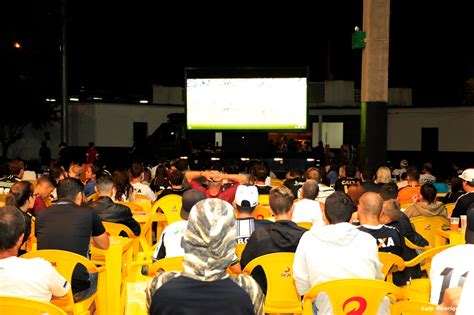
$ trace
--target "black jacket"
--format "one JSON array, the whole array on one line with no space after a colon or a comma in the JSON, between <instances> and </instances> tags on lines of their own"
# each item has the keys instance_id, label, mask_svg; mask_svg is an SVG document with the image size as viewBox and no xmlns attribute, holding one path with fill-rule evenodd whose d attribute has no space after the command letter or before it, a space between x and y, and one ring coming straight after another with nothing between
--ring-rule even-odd
<instances>
[{"instance_id":1,"label":"black jacket","mask_svg":"<svg viewBox=\"0 0 474 315\"><path fill-rule=\"evenodd\" d=\"M300 240L302 236L307 230L298 226L294 222L286 220L282 220L271 224L265 224L255 230L250 237L242 254L241 261L242 270L252 260L257 257L271 253L282 252L295 252ZM251 273L254 278L261 287L266 295L266 279L262 269L258 267Z\"/></svg>"},{"instance_id":2,"label":"black jacket","mask_svg":"<svg viewBox=\"0 0 474 315\"><path fill-rule=\"evenodd\" d=\"M102 196L95 201L89 206L94 209L103 221L123 224L130 228L136 236L140 235L141 229L139 223L134 219L131 211L128 207L121 204L114 203L110 197Z\"/></svg>"},{"instance_id":3,"label":"black jacket","mask_svg":"<svg viewBox=\"0 0 474 315\"><path fill-rule=\"evenodd\" d=\"M414 229L408 217L402 212L400 217L398 221L394 221L386 225L392 226L398 229L402 235L404 237L414 244L420 246L426 246L430 243L414 230ZM408 267L402 272L405 276L406 279L412 278L413 279L422 277L420 265L417 265L413 267ZM416 257L418 254L415 250L410 248L405 245L403 249L403 253L402 257L404 261L408 261Z\"/></svg>"}]
</instances>

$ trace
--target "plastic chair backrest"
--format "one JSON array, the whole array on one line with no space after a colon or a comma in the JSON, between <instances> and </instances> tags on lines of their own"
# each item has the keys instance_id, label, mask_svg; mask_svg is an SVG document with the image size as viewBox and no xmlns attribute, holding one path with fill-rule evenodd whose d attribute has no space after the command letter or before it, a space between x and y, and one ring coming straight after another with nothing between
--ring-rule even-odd
<instances>
[{"instance_id":1,"label":"plastic chair backrest","mask_svg":"<svg viewBox=\"0 0 474 315\"><path fill-rule=\"evenodd\" d=\"M405 243L408 248L422 250L426 250L432 248L429 245L424 247L420 246L417 245L411 242L408 238L404 237L404 239Z\"/></svg>"},{"instance_id":2,"label":"plastic chair backrest","mask_svg":"<svg viewBox=\"0 0 474 315\"><path fill-rule=\"evenodd\" d=\"M354 309L354 303L358 303L359 307L354 314L377 314L378 309L384 297L393 294L397 297L401 297L401 289L393 284L380 280L355 278L357 279L341 279L325 282L312 287L305 295L303 301L304 302L303 311L303 315L313 314L312 303L319 293L324 292L327 294L332 305L333 314L353 314L349 312Z\"/></svg>"},{"instance_id":3,"label":"plastic chair backrest","mask_svg":"<svg viewBox=\"0 0 474 315\"><path fill-rule=\"evenodd\" d=\"M382 273L385 277L385 281L392 283L393 283L393 272L402 271L405 269L405 263L403 259L399 256L391 253L385 252L379 252L378 254L380 262L383 264Z\"/></svg>"},{"instance_id":4,"label":"plastic chair backrest","mask_svg":"<svg viewBox=\"0 0 474 315\"><path fill-rule=\"evenodd\" d=\"M119 234L123 233L122 232L126 234L128 238L129 238L133 239L137 237L130 229L130 228L123 224L110 222L104 221L102 221L103 224L106 230L110 235L111 236L124 236Z\"/></svg>"},{"instance_id":5,"label":"plastic chair backrest","mask_svg":"<svg viewBox=\"0 0 474 315\"><path fill-rule=\"evenodd\" d=\"M269 206L269 195L267 194L260 194L258 200L258 205L265 206Z\"/></svg>"},{"instance_id":6,"label":"plastic chair backrest","mask_svg":"<svg viewBox=\"0 0 474 315\"><path fill-rule=\"evenodd\" d=\"M89 202L97 200L99 196L99 195L97 192L93 194L86 198L86 201Z\"/></svg>"},{"instance_id":7,"label":"plastic chair backrest","mask_svg":"<svg viewBox=\"0 0 474 315\"><path fill-rule=\"evenodd\" d=\"M86 268L89 273L97 273L99 272L96 266L88 259L78 254L66 251L58 250L51 250L38 250L27 253L21 256L23 258L35 258L39 257L49 261L58 272L70 283L71 283L73 271L77 264L81 264ZM64 310L68 312L72 312L75 314L80 314L83 312L88 310L96 298L97 292L96 292L90 297L75 304L74 301L71 289L65 297L53 300L54 304L59 306Z\"/></svg>"},{"instance_id":8,"label":"plastic chair backrest","mask_svg":"<svg viewBox=\"0 0 474 315\"><path fill-rule=\"evenodd\" d=\"M406 301L400 301L393 304L392 303L390 315L405 315L434 314L436 310L438 305L431 304L426 302L418 301L414 301L408 300Z\"/></svg>"},{"instance_id":9,"label":"plastic chair backrest","mask_svg":"<svg viewBox=\"0 0 474 315\"><path fill-rule=\"evenodd\" d=\"M421 265L421 270L425 270L429 276L430 271L431 267L431 261L434 256L435 255L444 250L450 247L455 246L453 245L443 245L445 246L440 246L429 249L420 254L416 257L409 261L405 261L405 267L412 267L416 265L421 263L424 259L425 260L425 264Z\"/></svg>"},{"instance_id":10,"label":"plastic chair backrest","mask_svg":"<svg viewBox=\"0 0 474 315\"><path fill-rule=\"evenodd\" d=\"M147 195L139 194L138 193L134 195L134 200L142 200L149 201L151 203L152 201Z\"/></svg>"},{"instance_id":11,"label":"plastic chair backrest","mask_svg":"<svg viewBox=\"0 0 474 315\"><path fill-rule=\"evenodd\" d=\"M275 178L272 178L271 181L271 186L275 187L282 186L283 186L283 181L279 179Z\"/></svg>"},{"instance_id":12,"label":"plastic chair backrest","mask_svg":"<svg viewBox=\"0 0 474 315\"><path fill-rule=\"evenodd\" d=\"M410 218L411 223L414 225L416 231L428 241L430 246L434 247L435 245L436 234L436 230L441 228L444 226L450 226L449 220L444 217L438 216L419 216Z\"/></svg>"},{"instance_id":13,"label":"plastic chair backrest","mask_svg":"<svg viewBox=\"0 0 474 315\"><path fill-rule=\"evenodd\" d=\"M312 222L296 222L297 225L304 228L308 230L310 230L313 224Z\"/></svg>"},{"instance_id":14,"label":"plastic chair backrest","mask_svg":"<svg viewBox=\"0 0 474 315\"><path fill-rule=\"evenodd\" d=\"M241 259L241 255L242 255L244 248L245 250L246 243L239 243L237 244L236 245L236 249L235 251L238 258Z\"/></svg>"},{"instance_id":15,"label":"plastic chair backrest","mask_svg":"<svg viewBox=\"0 0 474 315\"><path fill-rule=\"evenodd\" d=\"M152 276L156 275L156 273L162 270L165 271L184 271L183 261L183 257L182 256L179 256L175 257L170 257L161 259L153 263L150 267L148 272L148 276Z\"/></svg>"},{"instance_id":16,"label":"plastic chair backrest","mask_svg":"<svg viewBox=\"0 0 474 315\"><path fill-rule=\"evenodd\" d=\"M124 205L130 208L131 212L134 213L142 213L146 212L144 208L140 205L132 202L120 201L121 202L116 202L116 203Z\"/></svg>"},{"instance_id":17,"label":"plastic chair backrest","mask_svg":"<svg viewBox=\"0 0 474 315\"><path fill-rule=\"evenodd\" d=\"M453 211L455 206L455 203L447 203L449 204L445 204L446 209L447 211L448 217L451 217Z\"/></svg>"},{"instance_id":18,"label":"plastic chair backrest","mask_svg":"<svg viewBox=\"0 0 474 315\"><path fill-rule=\"evenodd\" d=\"M267 219L272 217L273 215L272 211L271 211L269 206L267 206L257 205L256 209L254 210L252 216L253 214L254 219L258 220L262 220Z\"/></svg>"},{"instance_id":19,"label":"plastic chair backrest","mask_svg":"<svg viewBox=\"0 0 474 315\"><path fill-rule=\"evenodd\" d=\"M0 314L17 314L40 315L46 314L51 315L66 315L67 313L57 306L49 302L41 301L33 299L20 297L0 296Z\"/></svg>"},{"instance_id":20,"label":"plastic chair backrest","mask_svg":"<svg viewBox=\"0 0 474 315\"><path fill-rule=\"evenodd\" d=\"M174 222L183 220L180 215L180 211L182 206L182 197L178 195L174 194L170 194L163 197L156 201L153 206L152 213L156 213L157 209L161 209L165 215L169 224Z\"/></svg>"},{"instance_id":21,"label":"plastic chair backrest","mask_svg":"<svg viewBox=\"0 0 474 315\"><path fill-rule=\"evenodd\" d=\"M267 282L267 292L264 307L265 313L301 313L301 298L297 292L293 277L293 267L294 253L282 252L264 255L256 258L249 262L242 272L250 275L255 267L261 266L265 273Z\"/></svg>"}]
</instances>

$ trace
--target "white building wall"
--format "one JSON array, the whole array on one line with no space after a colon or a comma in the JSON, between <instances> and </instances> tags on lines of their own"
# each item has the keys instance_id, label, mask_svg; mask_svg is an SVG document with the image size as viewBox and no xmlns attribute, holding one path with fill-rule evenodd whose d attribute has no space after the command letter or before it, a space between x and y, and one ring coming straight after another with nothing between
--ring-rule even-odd
<instances>
[{"instance_id":1,"label":"white building wall","mask_svg":"<svg viewBox=\"0 0 474 315\"><path fill-rule=\"evenodd\" d=\"M78 118L76 123L70 123L70 133L71 145L76 146L87 146L88 142L95 141L96 146L123 147L131 147L133 144L133 122L144 122L148 123L148 134L153 133L163 122L167 122L167 115L173 113L184 113L184 107L178 106L146 105L116 104L97 103L95 104L74 104L75 110L69 111L78 114L84 114L84 118ZM87 110L82 108L87 106Z\"/></svg>"},{"instance_id":2,"label":"white building wall","mask_svg":"<svg viewBox=\"0 0 474 315\"><path fill-rule=\"evenodd\" d=\"M474 152L474 141L472 140L474 136L474 107L455 107L451 108L420 108L388 109L388 137L387 142L388 150L417 151L421 151L421 128L439 128L438 151L455 152Z\"/></svg>"}]
</instances>

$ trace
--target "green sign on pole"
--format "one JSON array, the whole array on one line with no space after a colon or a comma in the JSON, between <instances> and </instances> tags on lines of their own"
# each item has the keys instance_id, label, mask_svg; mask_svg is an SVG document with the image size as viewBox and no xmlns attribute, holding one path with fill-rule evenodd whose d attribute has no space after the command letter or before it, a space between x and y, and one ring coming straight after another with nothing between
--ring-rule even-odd
<instances>
[{"instance_id":1,"label":"green sign on pole","mask_svg":"<svg viewBox=\"0 0 474 315\"><path fill-rule=\"evenodd\" d=\"M366 47L366 41L365 43L366 36L366 32L359 31L355 31L357 32L352 33L352 49L361 49Z\"/></svg>"}]
</instances>

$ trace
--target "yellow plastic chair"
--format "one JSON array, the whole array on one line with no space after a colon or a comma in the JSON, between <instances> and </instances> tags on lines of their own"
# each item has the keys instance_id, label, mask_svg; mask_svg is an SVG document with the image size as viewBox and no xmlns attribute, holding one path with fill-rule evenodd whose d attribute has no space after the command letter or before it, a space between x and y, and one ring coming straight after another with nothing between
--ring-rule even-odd
<instances>
[{"instance_id":1,"label":"yellow plastic chair","mask_svg":"<svg viewBox=\"0 0 474 315\"><path fill-rule=\"evenodd\" d=\"M409 284L402 287L403 296L408 300L412 300L424 302L429 302L430 298L431 288L430 278L421 278L419 279L412 279Z\"/></svg>"},{"instance_id":2,"label":"yellow plastic chair","mask_svg":"<svg viewBox=\"0 0 474 315\"><path fill-rule=\"evenodd\" d=\"M165 271L184 271L183 261L183 257L182 256L179 256L175 257L170 257L161 259L153 263L150 267L148 271L148 276L152 276L156 275L156 273L162 270Z\"/></svg>"},{"instance_id":3,"label":"yellow plastic chair","mask_svg":"<svg viewBox=\"0 0 474 315\"><path fill-rule=\"evenodd\" d=\"M116 202L116 203L124 205L130 208L131 212L134 213L144 213L146 212L142 205L136 203L123 201L118 201L120 202Z\"/></svg>"},{"instance_id":4,"label":"yellow plastic chair","mask_svg":"<svg viewBox=\"0 0 474 315\"><path fill-rule=\"evenodd\" d=\"M444 217L438 216L418 216L410 218L411 223L413 224L416 231L428 241L430 246L432 247L436 246L436 230L442 228L443 226L450 227L450 221ZM440 244L443 245L445 244Z\"/></svg>"},{"instance_id":5,"label":"yellow plastic chair","mask_svg":"<svg viewBox=\"0 0 474 315\"><path fill-rule=\"evenodd\" d=\"M448 217L451 217L453 211L455 206L455 203L447 203L449 204L445 204L446 209L447 211Z\"/></svg>"},{"instance_id":6,"label":"yellow plastic chair","mask_svg":"<svg viewBox=\"0 0 474 315\"><path fill-rule=\"evenodd\" d=\"M269 206L269 194L260 194L258 200L258 204L264 206Z\"/></svg>"},{"instance_id":7,"label":"yellow plastic chair","mask_svg":"<svg viewBox=\"0 0 474 315\"><path fill-rule=\"evenodd\" d=\"M93 194L86 198L87 203L88 202L92 202L95 201L99 198L99 194L97 192Z\"/></svg>"},{"instance_id":8,"label":"yellow plastic chair","mask_svg":"<svg viewBox=\"0 0 474 315\"><path fill-rule=\"evenodd\" d=\"M240 261L241 257L241 256L245 248L246 244L247 243L240 243L236 244L236 251L235 249L236 254Z\"/></svg>"},{"instance_id":9,"label":"yellow plastic chair","mask_svg":"<svg viewBox=\"0 0 474 315\"><path fill-rule=\"evenodd\" d=\"M124 233L126 234L128 238L132 240L132 246L133 250L132 253L135 260L137 256L139 251L139 236L137 236L132 232L130 228L123 224L116 223L103 221L102 222L106 230L106 232L108 232L110 236L116 236L114 237L123 236L123 232ZM126 258L130 261L132 260L132 257L130 257Z\"/></svg>"},{"instance_id":10,"label":"yellow plastic chair","mask_svg":"<svg viewBox=\"0 0 474 315\"><path fill-rule=\"evenodd\" d=\"M254 210L252 214L254 218L254 219L259 220L270 219L273 215L273 214L269 206L267 206L257 205L256 209Z\"/></svg>"},{"instance_id":11,"label":"yellow plastic chair","mask_svg":"<svg viewBox=\"0 0 474 315\"><path fill-rule=\"evenodd\" d=\"M401 289L393 284L384 281L371 279L359 279L341 279L329 281L312 287L305 295L303 301L304 304L303 309L303 315L312 315L313 311L312 307L313 301L319 293L324 292L327 294L332 305L333 314L337 315L348 314L353 308L354 302L359 302L358 314L377 314L378 309L384 297L394 295L396 299L402 299ZM359 308L365 307L364 311Z\"/></svg>"},{"instance_id":12,"label":"yellow plastic chair","mask_svg":"<svg viewBox=\"0 0 474 315\"><path fill-rule=\"evenodd\" d=\"M399 271L403 271L405 268L405 263L403 259L399 256L392 253L383 252L379 252L378 254L380 262L383 264L382 273L384 275L385 281L390 282L388 283L393 283L393 273Z\"/></svg>"},{"instance_id":13,"label":"yellow plastic chair","mask_svg":"<svg viewBox=\"0 0 474 315\"><path fill-rule=\"evenodd\" d=\"M0 296L0 314L19 314L38 315L42 315L46 314L51 315L66 315L67 313L60 308L49 302L41 301L33 299L28 298L18 297Z\"/></svg>"},{"instance_id":14,"label":"yellow plastic chair","mask_svg":"<svg viewBox=\"0 0 474 315\"><path fill-rule=\"evenodd\" d=\"M274 253L261 256L254 259L247 264L243 271L243 273L250 275L255 267L261 266L265 273L267 282L267 292L264 305L264 309L265 313L302 313L301 298L297 292L292 273L294 253L281 252L279 253Z\"/></svg>"},{"instance_id":15,"label":"yellow plastic chair","mask_svg":"<svg viewBox=\"0 0 474 315\"><path fill-rule=\"evenodd\" d=\"M182 197L174 194L170 194L163 197L156 201L152 209L152 213L156 213L156 211L160 208L165 215L167 219L168 225L174 222L183 220L180 215L180 211L182 206Z\"/></svg>"},{"instance_id":16,"label":"yellow plastic chair","mask_svg":"<svg viewBox=\"0 0 474 315\"><path fill-rule=\"evenodd\" d=\"M425 315L434 314L436 310L437 305L431 304L427 302L408 300L410 301L400 301L395 303L391 306L391 310L390 315Z\"/></svg>"},{"instance_id":17,"label":"yellow plastic chair","mask_svg":"<svg viewBox=\"0 0 474 315\"><path fill-rule=\"evenodd\" d=\"M49 261L62 276L71 284L73 270L77 264L83 264L89 273L98 273L99 270L91 261L84 257L75 253L59 250L39 250L27 253L21 256L23 258L35 258L39 257ZM89 309L97 297L97 291L90 297L82 301L75 303L71 289L65 297L52 300L52 303L58 306L68 313L71 312L76 315L81 314L90 314Z\"/></svg>"},{"instance_id":18,"label":"yellow plastic chair","mask_svg":"<svg viewBox=\"0 0 474 315\"><path fill-rule=\"evenodd\" d=\"M431 262L433 257L440 252L450 247L455 246L453 245L446 245L442 246L439 246L425 251L416 257L409 261L405 261L405 267L411 267L415 266L421 263L424 259L425 263L420 265L422 271L425 270L429 277L429 273L431 268Z\"/></svg>"},{"instance_id":19,"label":"yellow plastic chair","mask_svg":"<svg viewBox=\"0 0 474 315\"><path fill-rule=\"evenodd\" d=\"M404 240L407 247L412 249L419 250L426 250L432 248L430 245L424 247L416 245L417 244L412 243L409 239L405 237Z\"/></svg>"},{"instance_id":20,"label":"yellow plastic chair","mask_svg":"<svg viewBox=\"0 0 474 315\"><path fill-rule=\"evenodd\" d=\"M301 227L306 228L304 229L310 230L313 224L312 222L297 222L296 224Z\"/></svg>"},{"instance_id":21,"label":"yellow plastic chair","mask_svg":"<svg viewBox=\"0 0 474 315\"><path fill-rule=\"evenodd\" d=\"M283 186L283 181L277 178L272 178L271 181L271 186L276 187Z\"/></svg>"}]
</instances>

